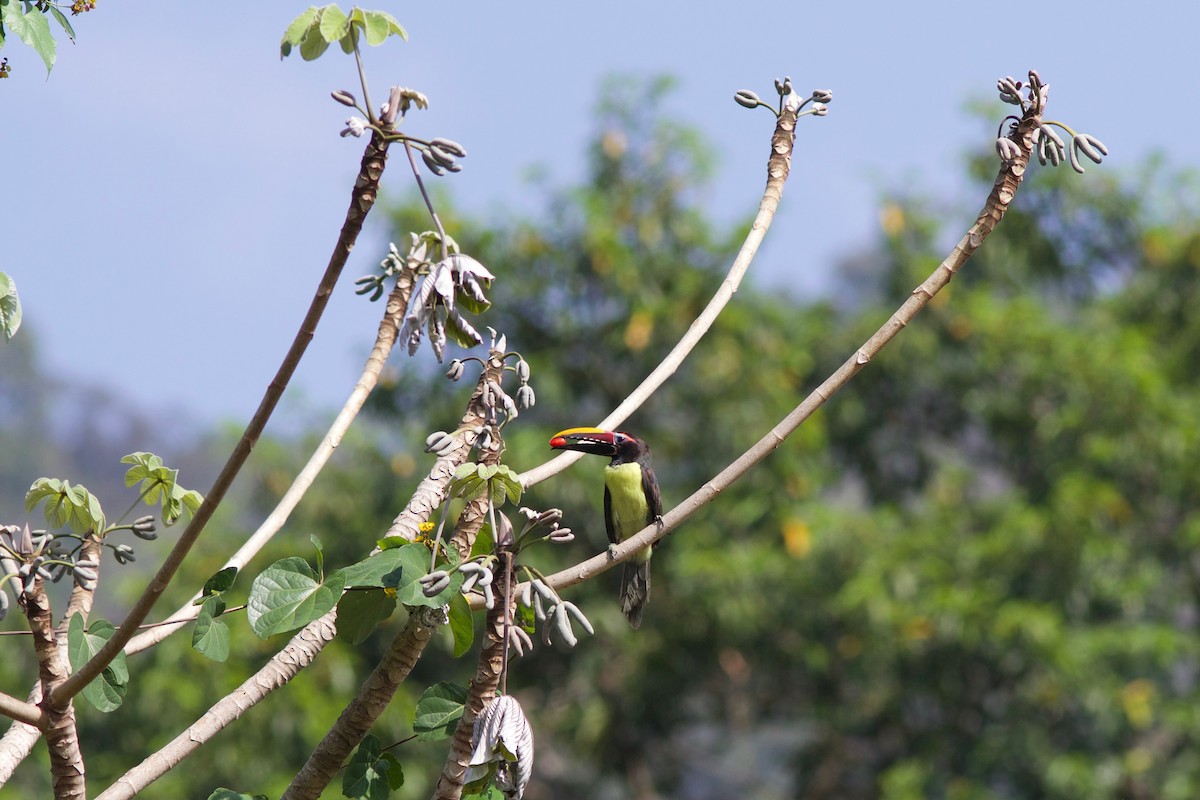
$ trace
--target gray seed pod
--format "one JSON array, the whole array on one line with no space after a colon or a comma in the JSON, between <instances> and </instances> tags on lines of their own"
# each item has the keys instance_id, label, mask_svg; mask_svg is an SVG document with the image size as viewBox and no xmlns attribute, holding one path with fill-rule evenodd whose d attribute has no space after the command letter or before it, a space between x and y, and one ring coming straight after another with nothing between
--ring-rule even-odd
<instances>
[{"instance_id":1,"label":"gray seed pod","mask_svg":"<svg viewBox=\"0 0 1200 800\"><path fill-rule=\"evenodd\" d=\"M1083 174L1085 170L1078 157L1078 148L1074 145L1068 150L1069 159L1071 167L1078 173Z\"/></svg>"},{"instance_id":2,"label":"gray seed pod","mask_svg":"<svg viewBox=\"0 0 1200 800\"><path fill-rule=\"evenodd\" d=\"M455 163L454 156L450 153L432 144L428 149L430 156L440 165L448 168Z\"/></svg>"},{"instance_id":3,"label":"gray seed pod","mask_svg":"<svg viewBox=\"0 0 1200 800\"><path fill-rule=\"evenodd\" d=\"M739 90L735 95L735 101L744 107L753 109L762 104L760 99L757 94L749 90Z\"/></svg>"},{"instance_id":4,"label":"gray seed pod","mask_svg":"<svg viewBox=\"0 0 1200 800\"><path fill-rule=\"evenodd\" d=\"M831 90L823 89L813 91L811 98L814 102L827 103L831 102L833 98Z\"/></svg>"},{"instance_id":5,"label":"gray seed pod","mask_svg":"<svg viewBox=\"0 0 1200 800\"><path fill-rule=\"evenodd\" d=\"M425 453L436 452L441 453L442 450L452 449L456 443L454 438L451 434L441 431L435 431L429 435L425 441L426 445L424 449Z\"/></svg>"},{"instance_id":6,"label":"gray seed pod","mask_svg":"<svg viewBox=\"0 0 1200 800\"><path fill-rule=\"evenodd\" d=\"M518 656L522 656L534 648L533 642L526 631L518 625L510 625L509 630L509 641L511 646L516 652Z\"/></svg>"},{"instance_id":7,"label":"gray seed pod","mask_svg":"<svg viewBox=\"0 0 1200 800\"><path fill-rule=\"evenodd\" d=\"M345 90L337 90L331 93L332 98L339 103L349 107L356 107L357 103L356 99L353 94Z\"/></svg>"},{"instance_id":8,"label":"gray seed pod","mask_svg":"<svg viewBox=\"0 0 1200 800\"><path fill-rule=\"evenodd\" d=\"M431 140L430 144L450 153L458 157L466 157L467 154L464 147L455 141L440 137Z\"/></svg>"},{"instance_id":9,"label":"gray seed pod","mask_svg":"<svg viewBox=\"0 0 1200 800\"><path fill-rule=\"evenodd\" d=\"M1081 152L1095 163L1100 164L1103 156L1108 154L1107 148L1097 139L1087 134L1078 134L1073 141L1074 145L1079 148Z\"/></svg>"},{"instance_id":10,"label":"gray seed pod","mask_svg":"<svg viewBox=\"0 0 1200 800\"><path fill-rule=\"evenodd\" d=\"M577 622L586 630L589 635L594 635L594 629L590 622L578 607L572 603L568 602L564 602L562 606L570 616L574 617Z\"/></svg>"},{"instance_id":11,"label":"gray seed pod","mask_svg":"<svg viewBox=\"0 0 1200 800\"><path fill-rule=\"evenodd\" d=\"M456 382L463 376L465 369L464 362L460 359L454 359L451 363L449 368L445 373L448 378Z\"/></svg>"},{"instance_id":12,"label":"gray seed pod","mask_svg":"<svg viewBox=\"0 0 1200 800\"><path fill-rule=\"evenodd\" d=\"M422 586L423 594L427 597L431 597L439 593L449 586L450 582L450 576L445 570L437 570L419 578L418 582Z\"/></svg>"},{"instance_id":13,"label":"gray seed pod","mask_svg":"<svg viewBox=\"0 0 1200 800\"><path fill-rule=\"evenodd\" d=\"M996 149L1000 158L1004 163L1009 164L1016 162L1022 155L1020 147L1013 141L1007 137L999 137L996 142Z\"/></svg>"},{"instance_id":14,"label":"gray seed pod","mask_svg":"<svg viewBox=\"0 0 1200 800\"><path fill-rule=\"evenodd\" d=\"M517 401L520 406L526 409L532 408L535 404L536 398L534 391L527 383L519 387L517 391Z\"/></svg>"},{"instance_id":15,"label":"gray seed pod","mask_svg":"<svg viewBox=\"0 0 1200 800\"><path fill-rule=\"evenodd\" d=\"M422 159L429 170L435 175L440 176L445 174L445 170L427 150L422 152Z\"/></svg>"},{"instance_id":16,"label":"gray seed pod","mask_svg":"<svg viewBox=\"0 0 1200 800\"><path fill-rule=\"evenodd\" d=\"M555 610L554 619L554 625L562 639L568 646L573 647L577 644L577 639L572 630L565 603L557 606Z\"/></svg>"}]
</instances>

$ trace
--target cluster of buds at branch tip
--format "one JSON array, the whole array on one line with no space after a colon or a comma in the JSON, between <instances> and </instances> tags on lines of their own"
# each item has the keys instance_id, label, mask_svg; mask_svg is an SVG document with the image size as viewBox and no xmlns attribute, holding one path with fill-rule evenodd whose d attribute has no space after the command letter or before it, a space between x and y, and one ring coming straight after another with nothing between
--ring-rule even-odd
<instances>
[{"instance_id":1,"label":"cluster of buds at branch tip","mask_svg":"<svg viewBox=\"0 0 1200 800\"><path fill-rule=\"evenodd\" d=\"M6 615L9 607L6 588L11 588L24 603L24 595L34 590L37 580L57 581L68 571L72 572L77 583L83 588L91 590L95 586L97 564L93 561L72 561L70 557L63 554L63 549L56 535L43 530L31 531L28 525L22 526L0 526L0 620ZM67 534L62 534L68 538L76 538Z\"/></svg>"},{"instance_id":2,"label":"cluster of buds at branch tip","mask_svg":"<svg viewBox=\"0 0 1200 800\"><path fill-rule=\"evenodd\" d=\"M421 92L403 87L393 86L390 91L388 101L382 104L380 111L381 122L390 127L394 125L397 120L403 118L412 105L422 110L427 109L429 105L428 98Z\"/></svg>"},{"instance_id":3,"label":"cluster of buds at branch tip","mask_svg":"<svg viewBox=\"0 0 1200 800\"><path fill-rule=\"evenodd\" d=\"M517 537L517 542L524 542L532 532L545 528L549 531L540 539L556 543L568 543L574 540L574 534L570 528L560 527L559 523L563 515L562 509L554 508L542 512L526 507L521 507L518 512L527 519L526 523Z\"/></svg>"},{"instance_id":4,"label":"cluster of buds at branch tip","mask_svg":"<svg viewBox=\"0 0 1200 800\"><path fill-rule=\"evenodd\" d=\"M827 106L832 100L832 91L823 89L814 90L808 98L801 100L795 92L790 77L775 80L775 88L779 98L779 106L778 110L762 100L756 93L750 90L740 90L735 93L735 101L744 107L753 109L762 106L778 116L785 107L796 112L798 116L806 115L825 116L829 113ZM802 107L811 103L812 107L807 111L801 112Z\"/></svg>"},{"instance_id":5,"label":"cluster of buds at branch tip","mask_svg":"<svg viewBox=\"0 0 1200 800\"><path fill-rule=\"evenodd\" d=\"M1037 116L1037 127L1033 130L1031 138L1040 165L1057 166L1065 160L1079 173L1085 172L1080 156L1087 158L1098 164L1109 153L1104 144L1092 135L1075 131L1061 122L1040 120L1048 99L1049 85L1043 82L1036 70L1029 70L1027 84L1008 76L998 80L997 87L1001 101L1020 106L1024 114ZM1005 164L1013 164L1023 155L1012 135L1019 127L1016 118L1010 116L1000 124L1012 120L1009 135L999 135L996 142L997 153ZM1059 128L1071 136L1070 149L1055 128Z\"/></svg>"}]
</instances>

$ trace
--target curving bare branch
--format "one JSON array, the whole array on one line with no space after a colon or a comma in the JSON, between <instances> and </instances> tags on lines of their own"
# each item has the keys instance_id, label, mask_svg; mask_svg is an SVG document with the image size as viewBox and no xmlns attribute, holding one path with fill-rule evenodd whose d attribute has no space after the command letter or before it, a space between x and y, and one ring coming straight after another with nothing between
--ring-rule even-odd
<instances>
[{"instance_id":1,"label":"curving bare branch","mask_svg":"<svg viewBox=\"0 0 1200 800\"><path fill-rule=\"evenodd\" d=\"M577 584L626 560L640 550L661 539L770 454L806 420L869 363L928 303L952 278L967 260L984 242L1003 218L1020 187L1032 152L1034 131L1040 126L1045 99L1025 112L1009 137L1019 149L1019 154L1003 162L986 201L975 222L948 255L876 332L831 375L755 444L678 506L663 516L662 528L651 525L613 548L548 577L546 581L556 589ZM479 602L474 599L471 608L479 608Z\"/></svg>"},{"instance_id":2,"label":"curving bare branch","mask_svg":"<svg viewBox=\"0 0 1200 800\"><path fill-rule=\"evenodd\" d=\"M788 103L779 116L772 138L771 153L768 160L767 180L755 219L729 271L711 300L673 349L663 360L624 401L597 425L610 430L625 420L671 377L707 332L736 292L751 264L773 220L782 196L783 188L789 174L797 119L798 103ZM527 488L556 475L580 459L582 454L575 452L565 452L520 475L522 485Z\"/></svg>"},{"instance_id":3,"label":"curving bare branch","mask_svg":"<svg viewBox=\"0 0 1200 800\"><path fill-rule=\"evenodd\" d=\"M376 131L366 148L352 193L351 201L338 240L300 328L259 406L205 498L156 574L114 635L81 669L57 687L45 700L55 707L64 707L120 653L138 629L169 584L229 489L259 438L309 344L368 213L376 201L380 179L386 164L388 142L385 136Z\"/></svg>"}]
</instances>

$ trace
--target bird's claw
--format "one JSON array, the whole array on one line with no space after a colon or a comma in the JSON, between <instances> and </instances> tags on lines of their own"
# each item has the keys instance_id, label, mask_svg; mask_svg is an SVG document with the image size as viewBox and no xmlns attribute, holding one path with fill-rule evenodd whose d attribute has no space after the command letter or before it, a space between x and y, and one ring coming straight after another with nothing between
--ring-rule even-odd
<instances>
[{"instance_id":1,"label":"bird's claw","mask_svg":"<svg viewBox=\"0 0 1200 800\"><path fill-rule=\"evenodd\" d=\"M610 560L616 560L616 549L617 545L614 543L610 543L607 547L607 552Z\"/></svg>"}]
</instances>

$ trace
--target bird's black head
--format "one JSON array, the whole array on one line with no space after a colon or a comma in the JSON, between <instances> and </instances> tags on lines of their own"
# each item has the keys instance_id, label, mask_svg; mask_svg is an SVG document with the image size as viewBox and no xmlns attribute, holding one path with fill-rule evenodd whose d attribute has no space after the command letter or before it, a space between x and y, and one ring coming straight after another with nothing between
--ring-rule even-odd
<instances>
[{"instance_id":1,"label":"bird's black head","mask_svg":"<svg viewBox=\"0 0 1200 800\"><path fill-rule=\"evenodd\" d=\"M560 432L550 439L550 446L554 449L571 450L609 457L618 463L632 462L648 456L649 448L643 441L630 434L618 431L612 432L596 428L573 428Z\"/></svg>"}]
</instances>

